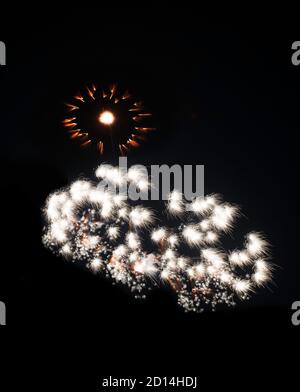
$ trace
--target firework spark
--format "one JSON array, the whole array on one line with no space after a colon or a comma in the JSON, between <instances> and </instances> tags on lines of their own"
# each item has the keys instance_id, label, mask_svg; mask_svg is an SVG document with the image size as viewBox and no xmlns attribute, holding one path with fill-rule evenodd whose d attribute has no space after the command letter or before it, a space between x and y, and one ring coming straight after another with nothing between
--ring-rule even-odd
<instances>
[{"instance_id":1,"label":"firework spark","mask_svg":"<svg viewBox=\"0 0 300 392\"><path fill-rule=\"evenodd\" d=\"M171 225L154 227L155 217L152 211L141 205L134 205L122 195L113 193L107 189L101 189L98 183L79 179L65 189L55 192L48 197L44 210L46 224L43 239L44 244L54 252L69 260L82 263L95 273L101 272L107 277L130 288L136 297L144 298L150 287L166 284L177 294L178 302L186 311L201 311L207 308L215 309L219 305L234 306L237 300L247 300L254 291L270 282L272 275L272 265L268 260L268 244L261 233L253 232L246 235L244 245L239 249L225 249L221 242L221 237L232 231L239 212L238 208L222 201L219 196L211 195L188 201L177 191L171 192L166 206ZM118 168L108 165L100 165L96 171L97 180L107 180L114 184L124 184L138 186L142 180L145 187L149 185L142 172L135 168L130 168L125 176ZM149 245L149 237L153 245Z\"/></svg>"},{"instance_id":2,"label":"firework spark","mask_svg":"<svg viewBox=\"0 0 300 392\"><path fill-rule=\"evenodd\" d=\"M82 93L79 93L73 97L72 102L66 104L67 110L67 115L62 122L64 126L69 134L71 139L77 139L82 147L86 147L90 145L95 145L100 154L104 154L106 150L113 149L117 150L121 155L126 155L132 148L138 148L145 139L146 134L156 129L152 123L152 113L145 110L143 103L138 101L129 92L120 93L115 85L105 89L99 88L94 84L84 88Z\"/></svg>"}]
</instances>

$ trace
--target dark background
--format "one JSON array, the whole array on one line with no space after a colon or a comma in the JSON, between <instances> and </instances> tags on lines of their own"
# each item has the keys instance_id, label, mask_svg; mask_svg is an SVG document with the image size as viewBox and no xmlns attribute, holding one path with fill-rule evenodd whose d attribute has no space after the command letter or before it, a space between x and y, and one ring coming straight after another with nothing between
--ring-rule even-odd
<instances>
[{"instance_id":1,"label":"dark background","mask_svg":"<svg viewBox=\"0 0 300 392\"><path fill-rule=\"evenodd\" d=\"M78 354L81 369L90 367L90 379L94 380L102 374L97 366L114 366L120 362L123 370L128 366L134 375L134 368L130 366L131 356L148 370L147 359L153 356L151 364L180 363L182 371L196 365L198 370L206 361L200 353L207 347L205 358L210 358L210 342L220 341L219 354L226 363L227 356L220 346L225 342L234 342L250 351L249 337L277 342L296 328L291 326L291 303L299 298L298 278L300 261L290 254L291 240L297 244L297 231L297 188L298 176L296 172L300 67L291 64L291 43L300 38L295 25L284 18L259 17L232 21L205 17L194 10L176 9L163 13L153 9L75 8L65 11L49 11L46 7L38 16L8 13L0 37L7 44L7 67L0 67L1 191L1 236L0 297L7 305L7 325L5 333L9 339L28 341L34 346L57 341L58 355L66 344L68 353ZM89 176L103 159L90 149L82 151L76 142L70 140L60 124L64 110L63 104L73 92L89 81L104 83L117 81L144 99L155 114L159 129L142 148L128 156L129 164L205 164L205 193L222 193L226 201L239 204L245 216L237 228L242 234L252 230L259 230L265 233L272 245L272 258L276 266L273 284L267 289L261 290L246 304L239 303L236 309L204 314L186 314L177 306L175 297L166 290L156 290L143 302L136 301L124 290L52 255L41 243L41 209L48 194L81 175ZM107 156L106 160L116 162L117 156ZM98 359L91 363L92 354Z\"/></svg>"}]
</instances>

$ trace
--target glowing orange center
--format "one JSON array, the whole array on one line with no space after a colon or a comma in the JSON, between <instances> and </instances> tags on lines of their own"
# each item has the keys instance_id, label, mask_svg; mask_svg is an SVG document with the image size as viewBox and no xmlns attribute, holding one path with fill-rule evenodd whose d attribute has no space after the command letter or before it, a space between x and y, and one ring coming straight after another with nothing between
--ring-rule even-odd
<instances>
[{"instance_id":1,"label":"glowing orange center","mask_svg":"<svg viewBox=\"0 0 300 392\"><path fill-rule=\"evenodd\" d=\"M99 122L105 125L110 125L115 121L115 117L112 112L109 111L105 111L101 113L99 117Z\"/></svg>"}]
</instances>

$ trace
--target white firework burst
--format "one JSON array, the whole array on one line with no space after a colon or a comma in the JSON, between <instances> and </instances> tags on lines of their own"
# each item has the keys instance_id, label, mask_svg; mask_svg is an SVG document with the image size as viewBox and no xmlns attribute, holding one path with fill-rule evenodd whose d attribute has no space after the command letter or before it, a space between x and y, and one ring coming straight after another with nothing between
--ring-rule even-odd
<instances>
[{"instance_id":1,"label":"white firework burst","mask_svg":"<svg viewBox=\"0 0 300 392\"><path fill-rule=\"evenodd\" d=\"M251 232L245 236L245 242L241 249L224 249L222 238L228 231L232 231L239 211L237 207L223 202L220 196L214 195L199 197L187 202L179 191L170 192L166 207L173 223L168 226L153 227L156 218L152 210L141 205L134 205L121 194L115 194L108 188L99 187L97 183L85 180L79 180L72 183L68 188L55 192L48 197L44 210L45 224L43 239L44 245L68 260L83 262L93 273L101 273L117 282L127 285L136 297L144 298L146 291L160 282L168 285L177 295L179 304L187 311L200 311L209 307L214 310L218 305L234 306L238 299L245 300L258 288L266 285L272 279L272 265L268 260L268 244L263 235L257 232ZM142 190L150 186L144 172L137 166L130 168L125 175L117 168L110 165L101 165L95 172L99 181L105 180L115 186L133 185ZM150 237L152 245L148 244Z\"/></svg>"}]
</instances>

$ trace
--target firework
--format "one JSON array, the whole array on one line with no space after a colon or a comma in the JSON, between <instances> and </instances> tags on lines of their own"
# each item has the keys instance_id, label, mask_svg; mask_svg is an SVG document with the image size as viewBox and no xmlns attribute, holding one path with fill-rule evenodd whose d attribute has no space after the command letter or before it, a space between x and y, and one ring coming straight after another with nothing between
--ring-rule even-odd
<instances>
[{"instance_id":1,"label":"firework","mask_svg":"<svg viewBox=\"0 0 300 392\"><path fill-rule=\"evenodd\" d=\"M142 102L137 101L129 92L122 93L117 89L116 85L102 89L93 84L84 88L82 92L77 94L72 98L72 102L66 104L67 110L67 114L63 121L63 125L67 130L71 138L79 140L81 146L84 147L95 145L101 155L108 149L115 149L122 155L126 155L131 149L138 148L149 132L155 130L152 124L152 113L146 110Z\"/></svg>"},{"instance_id":2,"label":"firework","mask_svg":"<svg viewBox=\"0 0 300 392\"><path fill-rule=\"evenodd\" d=\"M139 187L142 180L143 186L148 187L149 183L142 172L135 167L128 170L127 174L121 173L119 168L108 165L101 165L96 171L97 182L82 180L76 181L68 187L49 196L44 209L46 223L43 238L44 244L54 252L69 260L81 263L95 273L101 272L107 277L130 288L136 297L144 298L148 290L154 286L167 285L177 294L178 302L186 311L201 311L206 308L214 309L219 305L233 306L239 300L246 300L259 288L266 285L272 278L272 265L268 260L268 244L261 233L253 232L246 235L244 244L239 248L226 250L222 244L222 237L232 231L239 213L239 208L222 201L220 196L212 195L196 198L191 201L185 200L182 194L176 191L170 193L166 206L168 219L170 223L166 226L155 227L156 218L152 210L133 203L120 194L116 194L109 189L100 187L101 181L105 180L114 185L128 184Z\"/></svg>"}]
</instances>

